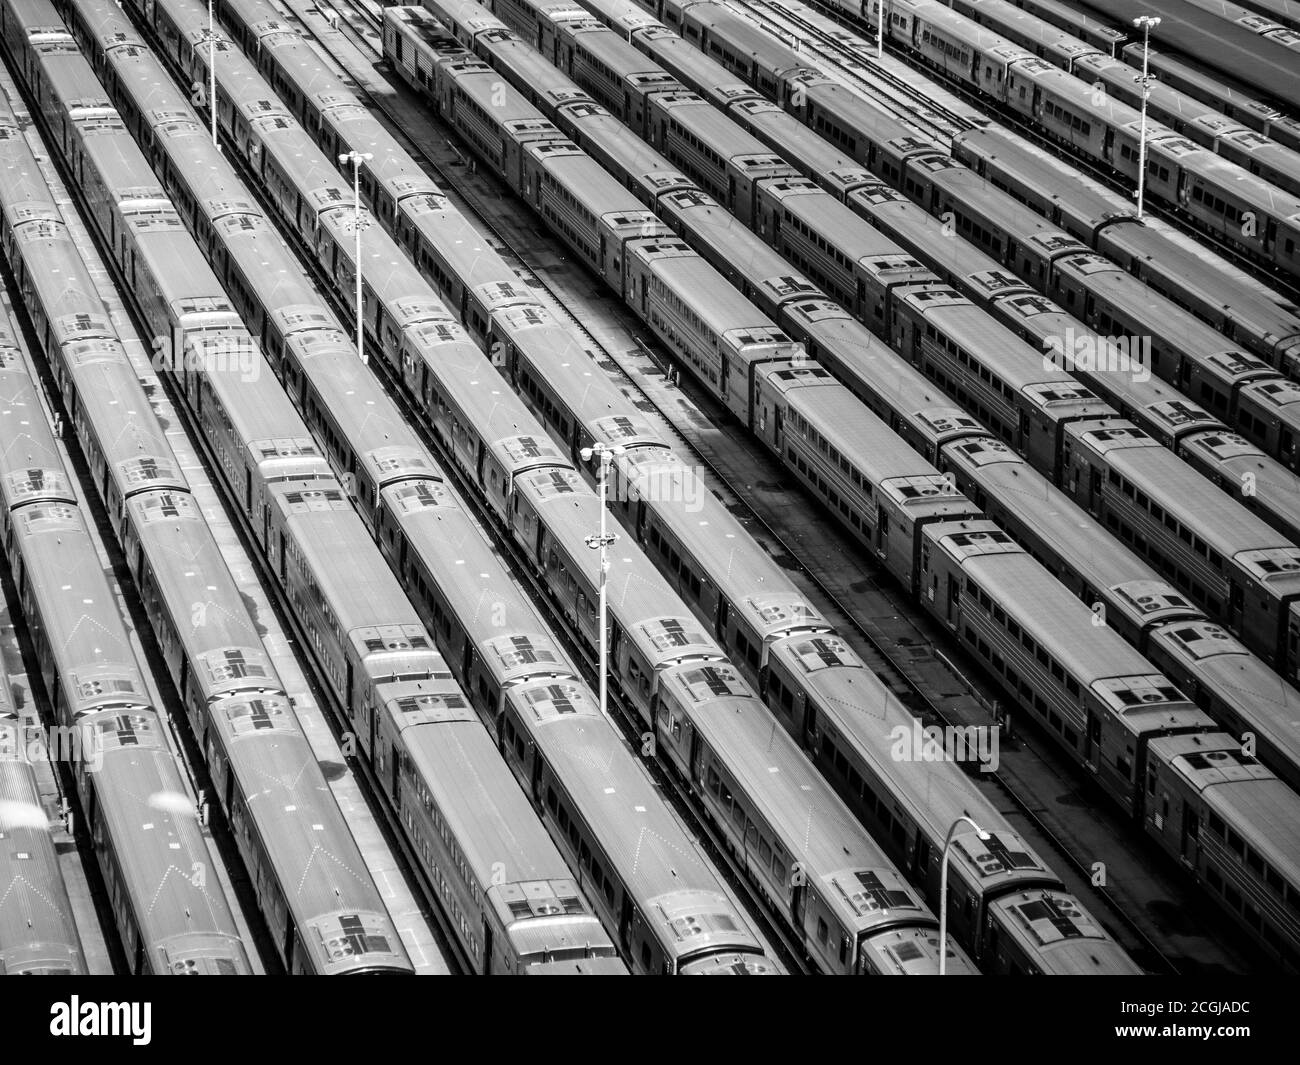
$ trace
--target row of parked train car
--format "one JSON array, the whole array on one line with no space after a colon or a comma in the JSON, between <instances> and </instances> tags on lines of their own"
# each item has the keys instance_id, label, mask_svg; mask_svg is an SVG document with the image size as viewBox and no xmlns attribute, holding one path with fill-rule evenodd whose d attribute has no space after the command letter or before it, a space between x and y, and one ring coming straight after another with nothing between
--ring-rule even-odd
<instances>
[{"instance_id":1,"label":"row of parked train car","mask_svg":"<svg viewBox=\"0 0 1300 1065\"><path fill-rule=\"evenodd\" d=\"M281 962L293 972L411 972L411 963L336 802L243 600L12 110L3 108L3 241L17 286L161 649L168 675L208 764L217 803L227 816ZM243 972L248 964L215 875L196 873L204 859L195 812L177 784L151 781L148 760L166 766L165 719L151 707L93 550L81 537L76 496L50 445L38 456L56 464L41 470L27 452L7 447L6 457L22 466L26 490L13 526L36 534L47 560L14 567L20 588L40 617L55 616L37 629L57 717L95 725L121 767L111 775L78 762L78 781L131 972ZM115 235L135 255L142 282L149 263L172 288L148 286L147 326L197 355L231 341L229 307L213 287L210 272L167 231L157 181L111 184L120 162L103 93L62 32L30 33L8 8L1 13L6 51L38 91L43 121L82 162L76 173L112 216ZM84 598L45 606L41 598L59 589ZM31 420L25 434L47 438L49 430ZM84 109L71 119L62 109L69 101ZM284 464L272 451L265 456L268 469ZM132 190L128 198L108 194L116 188ZM178 840L191 853L173 853Z\"/></svg>"},{"instance_id":2,"label":"row of parked train car","mask_svg":"<svg viewBox=\"0 0 1300 1065\"><path fill-rule=\"evenodd\" d=\"M1242 84L1211 73L1193 60L1173 52L1165 53L1153 43L1149 47L1149 68L1164 85L1182 92L1223 112L1225 116L1291 148L1300 148L1300 123L1261 100L1257 94ZM1110 57L1123 58L1129 66L1140 70L1143 62L1143 40L1126 23L1123 31L1089 13L1084 5L1065 3L1060 0L1011 0L1012 5L1061 30ZM1287 4L1291 0L1255 0L1257 8L1266 4ZM1000 22L989 22L991 26L1003 33ZM993 17L1000 20L1003 12L998 8Z\"/></svg>"},{"instance_id":3,"label":"row of parked train car","mask_svg":"<svg viewBox=\"0 0 1300 1065\"><path fill-rule=\"evenodd\" d=\"M258 20L255 24L268 32L259 37L253 36L247 46L267 64L276 68L285 81L290 81L302 88L305 76L301 72L297 78L289 79L279 61L282 55L290 46L282 40L276 39L286 35L293 37L281 24L270 25ZM323 117L316 117L315 122L321 129L321 138L338 137L341 123L336 125L329 121L331 116L326 112ZM421 262L428 260L428 272L436 276L438 272L434 267L432 254L428 250L428 245L422 245L420 250ZM401 199L400 194L395 200L395 208L389 214L395 216L400 215ZM333 105L339 99L331 93L327 97ZM303 93L302 100L312 99L313 93ZM377 158L388 158L382 153L374 153ZM386 214L382 208L378 213L381 218ZM304 60L310 60L312 53L308 53ZM315 70L316 66L313 62L308 69ZM372 142L368 141L361 146L369 147ZM349 118L354 114L350 107ZM715 281L713 290L718 289ZM359 143L355 140L346 143ZM334 128L327 129L328 125ZM859 775L858 780L863 780Z\"/></svg>"},{"instance_id":4,"label":"row of parked train car","mask_svg":"<svg viewBox=\"0 0 1300 1065\"><path fill-rule=\"evenodd\" d=\"M544 21L557 43L550 48L591 94L575 96L573 82L520 58L522 45L502 38L500 30L474 32L475 48L492 55L541 108L609 167L624 166L623 182L648 206L654 207L788 332L818 350L825 363L866 398L871 390L861 370L865 333L819 305L828 293L854 312L1114 530L1146 547L1151 562L1280 671L1288 670L1289 620L1297 589L1294 546L1300 512L1294 475L1234 434L1219 420L1160 383L1102 369L1088 378L1112 404L1081 388L1063 368L1044 366L1039 349L1018 339L832 196L799 179L764 174L778 166L773 157L697 99L688 103L680 89L648 95L644 111L668 115L653 138L673 163L713 190L751 186L732 203L756 202L762 230L783 255L824 285L822 292L734 224L723 226L716 206L681 171L668 172L643 143L617 143L609 118L590 96L637 111L634 94L613 91L614 81L678 84L627 45L570 10ZM1121 414L1189 459L1192 466L1226 488L1219 507L1208 515L1189 505L1191 497L1215 492L1209 483L1136 431L1103 448L1068 448L1091 430L1133 428L1114 420ZM952 263L947 280L982 277L975 247L966 249L920 215L910 231L933 249L930 259ZM1023 295L1008 307L1045 337L1088 329L1054 306ZM1123 515L1121 472L1157 506ZM921 427L919 445L937 462L937 443L959 426ZM680 54L674 68L703 89L712 75L689 71ZM607 212L630 210L631 195L588 208ZM829 148L818 158L824 172L845 175ZM522 22L528 15L517 5L499 4L499 13ZM518 163L504 159L495 166L512 174ZM724 83L717 93L730 99L736 87ZM697 144L724 145L705 154Z\"/></svg>"},{"instance_id":5,"label":"row of parked train car","mask_svg":"<svg viewBox=\"0 0 1300 1065\"><path fill-rule=\"evenodd\" d=\"M1136 182L1141 120L1137 110L1108 92L1094 90L1095 71L1070 73L936 0L887 0L885 7L887 36L900 48L969 90L991 97L1005 111L1132 186ZM1266 139L1252 146L1251 131L1237 133L1232 153L1253 161L1260 171L1258 175L1148 116L1146 196L1192 221L1200 229L1285 278L1295 276L1300 260L1300 198L1277 187L1277 181L1295 179L1262 159L1278 152L1277 144ZM833 2L827 6L854 19L874 20L876 4ZM681 24L674 12L691 7L676 0L655 0L655 14L671 26Z\"/></svg>"},{"instance_id":6,"label":"row of parked train car","mask_svg":"<svg viewBox=\"0 0 1300 1065\"><path fill-rule=\"evenodd\" d=\"M983 568L989 555L1002 555L1026 576L1006 586L1007 605L958 618L968 598L925 595L922 602L945 619L984 662L1004 662L1016 693L1037 694L1044 721L1056 713L1058 739L1098 774L1129 809L1141 811L1144 774L1127 755L1104 751L1108 700L1151 707L1154 732L1206 733L1213 725L1113 634L1088 622L1088 611L1065 595L1051 618L1042 614L1041 603L1052 583L1032 560L989 524L974 531L978 546L940 520L965 513L973 521L978 513L966 500L921 477L910 479L919 461L904 448L906 469L888 469L880 447L863 447L861 424L871 416L847 403L842 389L786 357L754 351L740 363L750 387L723 389L728 337L740 331L771 337L772 324L750 305L734 302L687 247L638 226L623 236L609 230L631 219L630 208L617 202L590 170L576 167L573 148L521 98L502 100L498 78L412 10L386 12L386 53L408 80L431 94L452 124L471 133L491 92L498 94L492 113L498 137L530 141L505 154L519 169L493 165L535 204L538 190L559 184L560 192L541 196L544 218L586 262L609 279L611 260L622 257L630 280L620 291L664 340L703 381L769 444L799 479L814 488L910 589L960 587L954 570ZM1283 806L1296 798L1280 781L1265 779L1260 786ZM1288 924L1283 893L1271 906L1280 930ZM1109 648L1086 666L1078 656L1086 644ZM974 622L998 632L996 658ZM1134 758L1143 763L1155 739L1136 739ZM1121 682L1115 672L1117 662L1128 661L1136 673ZM1236 743L1221 736L1214 742L1237 757ZM1114 683L1103 683L1090 669L1104 669ZM1273 856L1283 869L1290 863L1283 849ZM1032 586L1029 597L1020 611L1013 604ZM404 37L403 59L397 57L396 35ZM684 338L691 333L694 344L684 353ZM637 275L643 270L651 275L643 287ZM1251 834L1263 845L1267 837L1257 830ZM820 390L827 408L813 402ZM560 214L558 203L577 205ZM1156 811L1150 823L1166 824Z\"/></svg>"},{"instance_id":7,"label":"row of parked train car","mask_svg":"<svg viewBox=\"0 0 1300 1065\"><path fill-rule=\"evenodd\" d=\"M253 204L240 203L238 235L204 217L205 181L237 181L232 173L210 178L188 148L166 151L158 141L164 177L196 231L217 234L226 284L340 466L356 473L358 505L409 588L474 705L636 971L775 971L740 915L683 857L692 847L670 823L654 815L662 805L554 639L485 544L474 545L446 490L416 485L385 456L401 415L353 356L348 387L319 379L317 353L330 312L299 285L268 290L259 280L273 260L279 277L301 275ZM636 573L613 598L615 674L642 709L653 698L669 764L711 789L701 806L817 969L843 972L931 972L937 961L936 921L827 786L817 778L792 741L771 745L765 711L647 560L633 560ZM487 497L488 511L539 566L581 640L592 640L595 560L580 544L599 503L523 409L514 410L492 383L495 373L381 227L363 233L363 262L385 262L379 277L364 270L367 330L386 363L419 387L447 455ZM281 208L322 186L338 208L309 218L291 209L283 219L326 254L327 275L350 292L352 236L346 181L291 117L271 106L274 96L255 68L227 46L218 60L219 112L245 160L280 181L272 207ZM205 16L198 4L155 7L150 18L166 53L194 73L197 56L186 28ZM132 124L150 126L141 96L129 91L124 69L109 79ZM290 306L303 335L278 335ZM150 53L114 39L107 60L129 46L142 63ZM374 749L382 779L391 754L380 739ZM973 971L963 954L953 953L953 967ZM625 846L630 834L642 842L634 853ZM447 558L448 541L466 557ZM96 28L88 41L109 39ZM482 610L485 594L497 608Z\"/></svg>"},{"instance_id":8,"label":"row of parked train car","mask_svg":"<svg viewBox=\"0 0 1300 1065\"><path fill-rule=\"evenodd\" d=\"M1294 42L1276 41L1267 34L1267 22L1255 23L1265 27L1266 33L1223 16L1223 12L1235 6L1225 0L1200 0L1191 3L1180 0L1148 0L1144 4L1134 0L1086 0L1080 7L1126 27L1140 14L1160 16L1162 22L1152 35L1153 43L1196 64L1198 69L1211 71L1218 78L1229 78L1244 84L1258 100L1300 115L1300 70L1295 61ZM1140 48L1141 41L1135 31L1129 31ZM1258 0L1261 5L1275 0Z\"/></svg>"},{"instance_id":9,"label":"row of parked train car","mask_svg":"<svg viewBox=\"0 0 1300 1065\"><path fill-rule=\"evenodd\" d=\"M1087 82L1095 92L1106 94L1134 108L1140 108L1142 89L1138 72L1127 62L1005 0L953 0L947 5L979 26L1000 34L1016 45ZM1217 105L1201 101L1156 78L1150 80L1147 110L1150 119L1292 194L1300 194L1300 153L1228 117Z\"/></svg>"},{"instance_id":10,"label":"row of parked train car","mask_svg":"<svg viewBox=\"0 0 1300 1065\"><path fill-rule=\"evenodd\" d=\"M795 321L760 296L756 302L838 372L876 414L930 460L954 472L958 486L1008 528L1090 605L1097 601L1113 612L1110 623L1232 729L1262 736L1261 755L1283 778L1300 785L1300 751L1289 722L1300 695L1128 549L1122 546L1041 475L992 439L990 432L959 409L946 407L916 368L898 358L806 281L786 272L783 294L806 313ZM431 0L431 5L474 51L531 98L559 129L592 150L624 185L652 193L641 200L652 208L667 204L669 217L683 224L709 262L751 296L764 292L764 281L790 268L696 189L672 169L672 164L599 109L583 89L552 68L473 0ZM535 379L526 375L516 381L542 418L564 439L569 421L563 378L552 371ZM1163 467L1162 479L1194 496L1198 478L1170 454L1143 455ZM725 72L702 58L691 81L725 79ZM596 5L613 19L631 18L630 5L613 0ZM725 83L718 92L734 96Z\"/></svg>"},{"instance_id":11,"label":"row of parked train car","mask_svg":"<svg viewBox=\"0 0 1300 1065\"><path fill-rule=\"evenodd\" d=\"M795 663L822 625L810 625L799 603L735 601L737 622L708 634L638 548L628 544L617 567L619 592L612 596L611 673L646 726L653 729L667 764L692 783L700 802L759 890L786 912L810 952L840 953L826 968L844 968L853 937L835 936L834 925L764 870L773 862L788 864L802 837L770 812L786 805L800 826L826 819L831 838L850 839L861 830L830 792L815 801L783 792L782 777L803 761L792 738L773 741L769 717L745 682L750 656L777 654ZM592 645L598 560L578 544L595 522L591 493L569 461L541 442L545 430L502 382L484 355L404 359L400 333L383 325L398 296L424 284L413 266L399 280L362 271L376 317L371 324L377 345L464 474L482 489L503 531L515 541L583 641ZM264 4L223 7L229 24L318 142L331 152L353 147L374 156L363 169L362 186L384 228L405 235L400 249L383 230L364 234L386 264L415 246L423 272L472 293L473 310L464 320L486 349L514 352L516 359L561 359L570 351L553 320L498 258L462 238L468 232L404 151L376 121L359 116L358 100ZM971 833L954 880L963 884L961 943L977 944L986 971L1132 971L1132 964L1008 828L983 841ZM936 827L926 805L915 806L913 795L926 793L919 766L908 785L881 792L880 815L894 819L888 850L912 856L908 870L930 898L937 894L939 852L948 823ZM732 665L711 667L707 695L697 680L689 697L674 687L671 674L636 652L648 636L675 655L721 659L716 637L749 630L757 622L759 633ZM826 883L868 914L904 888L879 875L854 874L856 887L826 861L844 861L839 843L834 858L815 849L802 861L799 879ZM498 417L511 426L537 426L528 464L507 479L479 457L496 451ZM786 770L743 771L749 727L761 730L765 765L780 751L790 751ZM637 435L645 426L612 416L588 423L602 441ZM349 233L322 264L343 289L348 285ZM895 952L916 965L933 964L935 943L918 934ZM858 756L865 770L878 775L889 763L884 733ZM178 46L177 55L189 78L203 74L203 50ZM155 10L155 17L200 19L198 5L167 4ZM232 90L239 84L218 62L218 85ZM282 204L282 218L308 238L288 204ZM184 41L185 33L160 26L162 39ZM1052 931L1053 919L1077 929L1068 937ZM883 694L877 679L862 669L861 678ZM646 621L646 607L654 603L662 616ZM252 153L263 166L270 147ZM640 476L631 462L620 475ZM745 810L746 792L759 808ZM998 854L1019 855L1013 865Z\"/></svg>"},{"instance_id":12,"label":"row of parked train car","mask_svg":"<svg viewBox=\"0 0 1300 1065\"><path fill-rule=\"evenodd\" d=\"M93 223L155 336L172 339L183 357L170 361L228 492L257 538L290 605L298 612L333 696L410 758L402 781L392 773L389 786L415 789L428 778L453 797L441 820L424 828L423 851L438 850L469 884L461 889L476 905L456 922L470 958L493 971L621 969L610 940L496 753L311 435L281 389L84 58L50 5L6 4L0 8L6 48L36 101L51 142L75 168ZM131 366L111 342L72 337L67 360L51 360L98 480L117 490L109 505L178 691L209 763L217 799L229 817L280 960L290 973L410 973L410 962L334 801L220 557L207 550L198 508L160 447L162 434L142 421L150 411ZM187 821L165 804L106 874L134 971L248 971L233 945L220 954L219 928L199 937L215 885L171 852ZM33 311L45 314L41 291L76 267L47 235L21 261ZM139 825L141 804L163 803L174 788L158 788L133 764L123 768L119 785L129 806L116 830ZM10 161L4 195L23 193L23 209L39 206L39 173L29 156ZM120 718L121 747L158 746L158 726L144 710ZM63 581L71 564L94 567L93 549L70 551L67 542L49 554ZM88 666L56 656L50 666L73 689ZM169 128L178 145L204 144L203 129L194 122ZM79 320L53 313L38 324L53 339ZM105 672L103 703L121 702L130 688ZM466 824L487 838L487 854L459 847ZM89 388L71 390L81 363L97 375ZM62 234L39 208L30 224ZM162 853L153 864L144 846L156 839ZM124 408L141 418L123 432ZM155 488L142 474L171 478ZM88 311L83 320L93 326L104 317Z\"/></svg>"},{"instance_id":13,"label":"row of parked train car","mask_svg":"<svg viewBox=\"0 0 1300 1065\"><path fill-rule=\"evenodd\" d=\"M897 122L861 107L852 91L811 69L782 42L717 3L693 3L679 15L685 42L630 2L590 2L586 8L688 86L723 108L735 122L797 165L840 199L878 179L886 180L936 213L946 210L939 201L969 202L979 228L994 230L981 241L1013 268L1021 251L1059 261L1082 250L1060 234L1034 233L1023 213L989 212L983 205L998 193L973 187L960 171L943 162L950 149L920 139ZM1176 240L1136 219L1130 201L1099 186L1010 132L987 124L957 133L950 147L951 155L1015 198L1029 204L1049 222L1129 272L1248 351L1292 376L1300 346L1300 321L1292 303L1228 269L1189 240ZM1049 279L1046 269L1031 279L1063 300L1069 293L1095 305L1079 310L1093 319L1111 317L1110 293L1119 283L1106 271L1094 278L1091 271ZM687 58L691 43L749 85L700 83L691 68L708 60ZM815 149L752 90L775 100L831 143ZM1175 310L1156 306L1146 319L1172 325L1185 321ZM816 32L844 32L815 13L802 9ZM1195 346L1223 346L1197 332ZM870 213L870 200L850 200L855 209ZM584 38L575 47L594 50L597 42ZM1132 289L1119 288L1131 301ZM1013 228L998 233L1004 221Z\"/></svg>"}]
</instances>

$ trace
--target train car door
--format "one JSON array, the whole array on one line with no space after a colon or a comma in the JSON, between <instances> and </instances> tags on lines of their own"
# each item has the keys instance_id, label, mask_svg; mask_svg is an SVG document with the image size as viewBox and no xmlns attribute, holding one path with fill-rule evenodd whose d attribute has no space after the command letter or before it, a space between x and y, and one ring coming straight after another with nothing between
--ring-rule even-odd
<instances>
[{"instance_id":1,"label":"train car door","mask_svg":"<svg viewBox=\"0 0 1300 1065\"><path fill-rule=\"evenodd\" d=\"M1241 633L1243 626L1244 602L1244 590L1234 581L1229 578L1229 602L1228 627L1235 633Z\"/></svg>"}]
</instances>

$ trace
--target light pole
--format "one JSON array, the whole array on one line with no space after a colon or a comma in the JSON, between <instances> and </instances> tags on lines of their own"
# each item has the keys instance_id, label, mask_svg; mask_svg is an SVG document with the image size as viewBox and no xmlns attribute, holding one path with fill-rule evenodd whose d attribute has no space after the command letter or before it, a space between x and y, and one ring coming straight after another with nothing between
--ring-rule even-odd
<instances>
[{"instance_id":1,"label":"light pole","mask_svg":"<svg viewBox=\"0 0 1300 1065\"><path fill-rule=\"evenodd\" d=\"M1137 217L1140 221L1143 217L1146 155L1147 123L1147 103L1149 95L1149 78L1148 67L1150 30L1161 23L1160 17L1143 15L1136 17L1133 21L1134 26L1143 29L1143 54L1142 73L1139 80L1142 88L1138 185L1136 196L1137 200Z\"/></svg>"},{"instance_id":2,"label":"light pole","mask_svg":"<svg viewBox=\"0 0 1300 1065\"><path fill-rule=\"evenodd\" d=\"M877 23L877 60L883 58L883 44L885 12L885 0L877 0Z\"/></svg>"},{"instance_id":3,"label":"light pole","mask_svg":"<svg viewBox=\"0 0 1300 1065\"><path fill-rule=\"evenodd\" d=\"M217 110L215 60L215 47L217 40L214 25L214 6L215 0L208 0L208 25L209 59L209 101L212 143L219 150L217 128Z\"/></svg>"},{"instance_id":4,"label":"light pole","mask_svg":"<svg viewBox=\"0 0 1300 1065\"><path fill-rule=\"evenodd\" d=\"M608 445L598 443L580 450L582 460L589 462L595 456L599 456L598 479L600 507L600 534L586 537L585 542L589 548L600 551L599 592L599 701L602 716L607 716L607 652L607 607L606 588L608 567L607 548L617 540L617 534L607 533L607 476L611 457L623 454L626 449L619 445Z\"/></svg>"},{"instance_id":5,"label":"light pole","mask_svg":"<svg viewBox=\"0 0 1300 1065\"><path fill-rule=\"evenodd\" d=\"M939 975L946 975L947 899L948 863L950 850L959 827L964 823L970 826L977 833L979 840L986 841L990 839L990 834L979 827L970 817L962 815L953 822L948 831L943 850L941 862L940 918L939 947Z\"/></svg>"},{"instance_id":6,"label":"light pole","mask_svg":"<svg viewBox=\"0 0 1300 1065\"><path fill-rule=\"evenodd\" d=\"M361 249L361 234L364 227L361 212L359 173L361 163L373 159L373 153L361 153L353 150L339 155L339 162L344 165L351 163L353 169L354 203L353 221L355 238L355 276L356 344L358 357L364 366L368 362L364 350L364 336Z\"/></svg>"}]
</instances>

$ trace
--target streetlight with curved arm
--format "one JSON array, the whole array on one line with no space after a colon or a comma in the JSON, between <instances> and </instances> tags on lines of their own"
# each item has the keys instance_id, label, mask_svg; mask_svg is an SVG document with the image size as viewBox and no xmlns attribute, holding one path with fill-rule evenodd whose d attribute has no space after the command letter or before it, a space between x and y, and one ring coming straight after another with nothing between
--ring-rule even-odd
<instances>
[{"instance_id":1,"label":"streetlight with curved arm","mask_svg":"<svg viewBox=\"0 0 1300 1065\"><path fill-rule=\"evenodd\" d=\"M992 837L967 815L961 815L949 827L942 854L941 867L939 954L939 975L946 975L947 939L947 894L949 853L959 827L964 823L974 830L981 841L987 841Z\"/></svg>"}]
</instances>

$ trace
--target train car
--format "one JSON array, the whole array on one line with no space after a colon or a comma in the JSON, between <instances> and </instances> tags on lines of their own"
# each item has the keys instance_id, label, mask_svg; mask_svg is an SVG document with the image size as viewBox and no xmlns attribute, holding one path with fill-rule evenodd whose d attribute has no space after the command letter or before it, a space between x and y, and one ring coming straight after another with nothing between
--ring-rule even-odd
<instances>
[{"instance_id":1,"label":"train car","mask_svg":"<svg viewBox=\"0 0 1300 1065\"><path fill-rule=\"evenodd\" d=\"M1076 7L1056 0L1009 0L1014 6L1038 17L1048 24L1061 28L1110 55L1115 55L1127 39L1126 34L1095 18Z\"/></svg>"},{"instance_id":2,"label":"train car","mask_svg":"<svg viewBox=\"0 0 1300 1065\"><path fill-rule=\"evenodd\" d=\"M82 975L88 970L54 842L49 819L30 758L33 748L28 723L14 706L9 678L0 670L0 832L8 845L0 858L0 975Z\"/></svg>"},{"instance_id":3,"label":"train car","mask_svg":"<svg viewBox=\"0 0 1300 1065\"><path fill-rule=\"evenodd\" d=\"M751 877L791 915L791 922L800 932L803 946L825 972L843 974L920 975L936 973L940 949L947 949L954 976L975 972L962 952L939 943L936 920L786 735L775 743L769 716L756 708L756 699L732 666L695 664L676 667L662 679L657 732L678 770L692 781ZM780 790L754 786L775 779ZM792 875L797 865L806 875L802 878Z\"/></svg>"},{"instance_id":4,"label":"train car","mask_svg":"<svg viewBox=\"0 0 1300 1065\"><path fill-rule=\"evenodd\" d=\"M992 29L1036 55L1066 70L1072 70L1078 61L1099 54L1097 48L1088 42L1025 11L1018 5L999 0L951 0L950 6L977 24Z\"/></svg>"},{"instance_id":5,"label":"train car","mask_svg":"<svg viewBox=\"0 0 1300 1065\"><path fill-rule=\"evenodd\" d=\"M1280 671L1288 667L1286 636L1289 606L1300 592L1300 550L1242 508L1219 507L1207 514L1193 485L1198 476L1146 435L1125 421L1067 427L1063 484L1076 500L1184 589L1213 616L1224 618L1229 629Z\"/></svg>"},{"instance_id":6,"label":"train car","mask_svg":"<svg viewBox=\"0 0 1300 1065\"><path fill-rule=\"evenodd\" d=\"M1172 855L1186 864L1243 929L1290 973L1300 964L1297 942L1300 937L1300 872L1296 859L1300 845L1291 811L1295 793L1251 757L1243 753L1239 739L1225 734L1169 735L1154 740L1148 749L1146 786L1149 796L1143 821L1146 832Z\"/></svg>"},{"instance_id":7,"label":"train car","mask_svg":"<svg viewBox=\"0 0 1300 1065\"><path fill-rule=\"evenodd\" d=\"M84 953L32 759L48 749L49 743L34 743L33 726L15 703L10 677L0 667L0 834L11 843L0 856L0 975L76 975L88 972ZM34 379L6 324L0 324L0 393L4 398L0 419L0 491L6 542L13 535L15 518L23 507L45 503L74 505L77 501L57 448Z\"/></svg>"}]
</instances>

